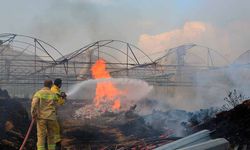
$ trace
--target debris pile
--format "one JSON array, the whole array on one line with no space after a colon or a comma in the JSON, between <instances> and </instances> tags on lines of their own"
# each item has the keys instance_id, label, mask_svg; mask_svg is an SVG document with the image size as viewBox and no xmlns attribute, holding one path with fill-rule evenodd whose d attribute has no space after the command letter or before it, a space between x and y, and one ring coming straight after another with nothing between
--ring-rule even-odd
<instances>
[{"instance_id":1,"label":"debris pile","mask_svg":"<svg viewBox=\"0 0 250 150\"><path fill-rule=\"evenodd\" d=\"M1 129L0 136L0 146L2 150L6 150L13 149L13 150L18 149L21 145L28 127L30 122L27 111L25 109L17 99L11 99L7 91L5 90L0 89L0 131ZM31 148L35 146L34 133L33 135L31 135L34 137L29 139L26 145L26 149L33 149Z\"/></svg>"},{"instance_id":2,"label":"debris pile","mask_svg":"<svg viewBox=\"0 0 250 150\"><path fill-rule=\"evenodd\" d=\"M212 135L216 138L220 138L221 137L225 138L229 141L231 145L249 145L250 143L250 130L249 126L250 122L250 100L246 100L241 104L238 105L234 108L230 110L221 112L217 114L215 118L209 120L203 124L200 125L195 128L195 130L208 129L212 131L214 131Z\"/></svg>"},{"instance_id":3,"label":"debris pile","mask_svg":"<svg viewBox=\"0 0 250 150\"><path fill-rule=\"evenodd\" d=\"M135 113L136 105L131 107L128 111L114 112L106 112L97 117L76 119L66 119L63 123L63 147L70 149L83 149L91 147L91 149L111 149L126 148L130 149L134 147L144 148L148 147L155 147L176 140L169 136L173 132L168 131L164 128L155 128L145 120L145 116L141 116Z\"/></svg>"},{"instance_id":4,"label":"debris pile","mask_svg":"<svg viewBox=\"0 0 250 150\"><path fill-rule=\"evenodd\" d=\"M132 105L128 111L111 112L107 111L103 113L98 116L87 118L79 117L71 118L64 115L66 114L62 112L64 118L62 123L63 133L63 147L69 149L85 149L89 148L94 149L110 149L108 150L117 149L152 149L173 141L179 139L182 131L181 123L186 120L188 116L188 112L180 110L173 110L165 112L155 111L151 114L143 116L137 114L137 105ZM68 104L64 107L63 111L72 110L74 103ZM175 133L178 129L179 133ZM67 115L71 116L68 112ZM78 109L75 110L79 111Z\"/></svg>"},{"instance_id":5,"label":"debris pile","mask_svg":"<svg viewBox=\"0 0 250 150\"><path fill-rule=\"evenodd\" d=\"M117 110L113 110L112 107L113 104L111 100L110 102L107 102L103 104L98 107L97 107L93 104L88 104L83 107L78 109L79 110L76 110L74 117L77 118L87 118L89 119L94 118L100 116L104 113L107 112L111 113L114 112L118 112Z\"/></svg>"}]
</instances>

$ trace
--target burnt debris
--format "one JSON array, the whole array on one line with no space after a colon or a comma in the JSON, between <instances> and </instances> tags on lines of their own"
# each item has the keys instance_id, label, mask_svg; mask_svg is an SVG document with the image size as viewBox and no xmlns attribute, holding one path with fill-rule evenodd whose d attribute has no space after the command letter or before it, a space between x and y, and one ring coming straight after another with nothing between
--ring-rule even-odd
<instances>
[{"instance_id":1,"label":"burnt debris","mask_svg":"<svg viewBox=\"0 0 250 150\"><path fill-rule=\"evenodd\" d=\"M250 130L249 126L250 122L250 100L245 100L243 103L236 106L232 109L227 111L223 111L217 114L215 118L213 118L202 124L196 127L195 130L208 129L215 132L211 135L216 138L222 137L225 138L233 145L250 145Z\"/></svg>"},{"instance_id":2,"label":"burnt debris","mask_svg":"<svg viewBox=\"0 0 250 150\"><path fill-rule=\"evenodd\" d=\"M0 131L1 129L0 136L0 146L2 150L13 150L18 149L21 145L28 127L29 126L30 120L27 112L20 102L20 100L11 98L10 97L7 91L8 90L4 90L0 89ZM35 146L34 130L31 138L29 139L26 145L25 149L33 149L31 148Z\"/></svg>"}]
</instances>

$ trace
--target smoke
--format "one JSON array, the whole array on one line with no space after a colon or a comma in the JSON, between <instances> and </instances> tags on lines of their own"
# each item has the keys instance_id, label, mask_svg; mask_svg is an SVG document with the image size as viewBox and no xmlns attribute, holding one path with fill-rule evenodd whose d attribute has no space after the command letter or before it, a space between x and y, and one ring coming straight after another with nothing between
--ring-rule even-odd
<instances>
[{"instance_id":1,"label":"smoke","mask_svg":"<svg viewBox=\"0 0 250 150\"><path fill-rule=\"evenodd\" d=\"M37 37L47 41L51 44L56 47L60 50L65 54L70 50L70 52L94 41L96 36L98 37L99 25L100 25L99 20L99 14L97 9L95 5L87 0L80 1L78 0L57 0L49 2L49 6L45 12L41 15L37 16L33 19L30 31L33 35Z\"/></svg>"},{"instance_id":2,"label":"smoke","mask_svg":"<svg viewBox=\"0 0 250 150\"><path fill-rule=\"evenodd\" d=\"M146 116L144 116L145 123L149 125L154 129L158 130L162 130L166 132L167 136L172 135L172 136L183 137L185 134L185 128L182 124L185 122L188 122L189 116L188 112L180 110L170 110L166 112L159 111L155 111L151 114Z\"/></svg>"},{"instance_id":3,"label":"smoke","mask_svg":"<svg viewBox=\"0 0 250 150\"><path fill-rule=\"evenodd\" d=\"M185 80L182 82L188 81L192 83L192 86L181 86L165 87L161 87L155 86L153 91L148 98L155 101L153 109L164 111L175 109L180 109L188 111L195 111L200 109L204 109L212 107L222 107L225 103L224 99L227 95L229 91L235 89L239 91L246 97L250 97L250 90L249 86L250 82L249 77L250 70L249 67L243 66L228 66L230 67L225 67L214 69L210 69L201 71L197 70L192 74L192 80Z\"/></svg>"},{"instance_id":4,"label":"smoke","mask_svg":"<svg viewBox=\"0 0 250 150\"><path fill-rule=\"evenodd\" d=\"M185 43L193 43L207 46L213 48L225 57L220 57L219 55L211 54L208 55L204 49L200 47L195 47L185 52L185 65L203 65L205 66L210 63L206 61L209 55L212 57L213 65L220 67L216 69L200 70L198 69L193 71L185 72L185 67L183 67L183 71L184 79L180 82L189 82L193 84L193 86L159 87L155 88L154 94L151 97L151 99L156 99L160 105L156 105L156 108L164 111L164 107L160 106L165 106L165 110L171 109L182 109L192 111L203 108L218 107L222 106L224 103L223 99L230 90L237 89L241 91L246 95L250 95L248 86L247 86L249 79L248 74L250 73L248 67L244 66L240 67L238 66L230 65L230 61L233 62L242 53L249 49L249 43L245 40L249 38L246 27L249 25L249 21L245 20L246 21L238 21L230 22L223 28L210 23L198 21L193 21L185 22L183 27L153 35L146 34L142 34L139 39L138 45L143 49L152 53L154 51L160 51L164 49L169 49ZM175 56L166 58L166 64L171 65L176 64L176 54ZM248 54L245 56L242 64L248 64ZM229 61L227 63L224 58ZM191 69L187 67L187 71ZM162 103L166 104L162 105Z\"/></svg>"},{"instance_id":5,"label":"smoke","mask_svg":"<svg viewBox=\"0 0 250 150\"><path fill-rule=\"evenodd\" d=\"M249 19L244 21L237 21L231 22L227 24L222 28L213 24L205 22L197 21L191 21L185 22L183 26L179 28L165 32L153 35L145 34L141 34L139 38L138 45L143 49L150 53L172 48L185 43L193 43L203 45L216 50L228 59L232 61L237 58L240 54L249 49L249 44L247 40L250 34L248 32L247 27L250 23Z\"/></svg>"},{"instance_id":6,"label":"smoke","mask_svg":"<svg viewBox=\"0 0 250 150\"><path fill-rule=\"evenodd\" d=\"M223 100L229 90L238 89L246 95L250 95L248 86L249 82L249 75L250 71L248 65L249 54L245 54L244 60L242 60L245 65L241 66L230 65L230 62L234 62L237 57L250 48L249 42L246 41L249 37L246 26L249 25L249 20L237 21L228 23L222 28L210 23L198 21L192 21L186 22L182 27L172 30L153 35L146 34L142 34L139 39L138 45L142 48L149 52L158 51L175 47L184 43L193 43L206 46L214 49L223 56L212 54L207 54L207 49L199 46L193 48L186 51L183 57L185 57L185 64L182 70L183 78L179 81L175 79L170 79L170 81L183 82L189 82L193 85L187 86L182 85L174 87L156 87L154 93L151 97L151 99L157 99L160 103L165 102L167 106L166 109L172 108L181 109L192 111L202 108L219 107L225 104ZM172 55L173 57L168 56L163 64L164 65L177 65L177 60L176 55ZM210 64L207 60L211 56L213 65L219 67L203 69L201 67ZM188 65L199 66L201 69L194 69L187 67ZM165 73L169 73L167 69ZM225 61L225 58L230 61Z\"/></svg>"},{"instance_id":7,"label":"smoke","mask_svg":"<svg viewBox=\"0 0 250 150\"><path fill-rule=\"evenodd\" d=\"M38 15L33 19L28 32L36 37L44 40L48 42L52 45L59 49L64 54L66 54L82 47L88 44L99 40L112 39L117 39L126 41L130 42L132 37L135 41L137 37L130 34L133 31L129 32L128 26L136 26L141 28L140 22L137 17L136 19L130 17L127 10L124 6L122 1L106 0L55 0L53 1L48 1L48 7L43 13ZM130 11L133 11L133 16L136 16L140 13L130 8ZM133 30L137 32L137 28ZM119 11L119 13L115 12Z\"/></svg>"}]
</instances>

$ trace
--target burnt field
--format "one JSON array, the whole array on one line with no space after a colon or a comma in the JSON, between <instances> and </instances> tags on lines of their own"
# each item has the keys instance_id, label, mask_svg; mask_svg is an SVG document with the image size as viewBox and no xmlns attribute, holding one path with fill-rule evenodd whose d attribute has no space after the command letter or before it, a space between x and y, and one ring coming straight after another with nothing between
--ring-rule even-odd
<instances>
[{"instance_id":1,"label":"burnt field","mask_svg":"<svg viewBox=\"0 0 250 150\"><path fill-rule=\"evenodd\" d=\"M59 110L59 115L62 131L62 143L63 149L109 149L126 148L126 149L151 147L151 149L178 139L178 138L167 136L173 132L168 133L160 127L158 129L153 127L145 122L144 118L136 114L131 110L125 112L121 112L117 114L111 113L105 113L97 118L85 119L85 120L74 117L75 110L83 105L83 103L79 103L75 101L73 103L69 102ZM5 97L0 100L1 112L1 126L0 147L6 150L19 149L23 141L30 122L31 122L27 108L29 108L29 104L30 100L26 99L14 99L7 97ZM24 149L35 149L36 145L36 129L34 125L30 136Z\"/></svg>"},{"instance_id":2,"label":"burnt field","mask_svg":"<svg viewBox=\"0 0 250 150\"><path fill-rule=\"evenodd\" d=\"M208 110L201 110L197 112L188 112L180 110L170 110L165 112L159 111L154 111L150 114L146 115L138 115L136 106L132 107L128 110L117 113L107 112L97 117L91 118L80 118L75 115L75 111L88 103L83 101L69 100L64 107L59 108L59 118L62 128L62 143L63 149L72 149L76 150L89 149L101 149L105 150L120 149L153 149L160 146L174 141L189 134L205 129L212 131L212 136L215 138L225 138L229 141L231 145L249 145L250 137L249 127L250 113L249 100L247 100L232 109L214 114L214 111ZM0 101L1 111L1 138L0 145L2 149L18 149L22 142L30 122L28 113L30 111L24 107L29 108L28 103L31 101L27 99L13 99L8 96L2 96ZM25 147L25 149L35 149L36 137L35 126Z\"/></svg>"},{"instance_id":3,"label":"burnt field","mask_svg":"<svg viewBox=\"0 0 250 150\"><path fill-rule=\"evenodd\" d=\"M216 117L208 120L202 124L198 126L197 126L196 130L207 129L214 131L212 135L212 136L216 138L223 137L227 139L232 145L250 145L250 130L249 126L250 120L250 100L246 100L241 104L238 105L234 108L230 110L221 112L217 114L216 113Z\"/></svg>"},{"instance_id":4,"label":"burnt field","mask_svg":"<svg viewBox=\"0 0 250 150\"><path fill-rule=\"evenodd\" d=\"M74 116L75 111L68 111L67 115L63 115L61 122L63 130L63 139L62 143L65 148L74 149L112 149L123 148L127 149L138 148L151 148L151 149L178 139L177 137L170 137L170 134L174 134L171 131L164 128L164 125L155 127L145 121L145 118L135 113L135 109L134 107L129 110L117 113L107 112L98 117L90 118L78 118ZM61 117L65 110L72 110L71 108L75 108L76 103L71 103L66 106L62 108L64 111L59 112Z\"/></svg>"}]
</instances>

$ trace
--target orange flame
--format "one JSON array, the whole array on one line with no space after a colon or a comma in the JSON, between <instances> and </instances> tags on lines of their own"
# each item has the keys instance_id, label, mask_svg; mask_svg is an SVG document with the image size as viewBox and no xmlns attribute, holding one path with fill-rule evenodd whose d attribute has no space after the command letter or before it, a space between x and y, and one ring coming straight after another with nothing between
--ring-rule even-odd
<instances>
[{"instance_id":1,"label":"orange flame","mask_svg":"<svg viewBox=\"0 0 250 150\"><path fill-rule=\"evenodd\" d=\"M112 110L119 110L121 106L119 96L123 93L113 85L111 81L103 81L96 84L96 91L94 101L96 107L100 107L101 104L106 103L111 103L112 107ZM107 78L111 78L110 74L109 73L106 69L106 65L104 60L100 59L96 61L96 62L92 67L91 69L92 73L92 77L95 79Z\"/></svg>"},{"instance_id":2,"label":"orange flame","mask_svg":"<svg viewBox=\"0 0 250 150\"><path fill-rule=\"evenodd\" d=\"M92 73L92 77L95 79L105 78L109 78L111 77L109 73L106 69L106 65L104 60L100 59L99 60L98 59L94 65L93 65L91 69Z\"/></svg>"}]
</instances>

